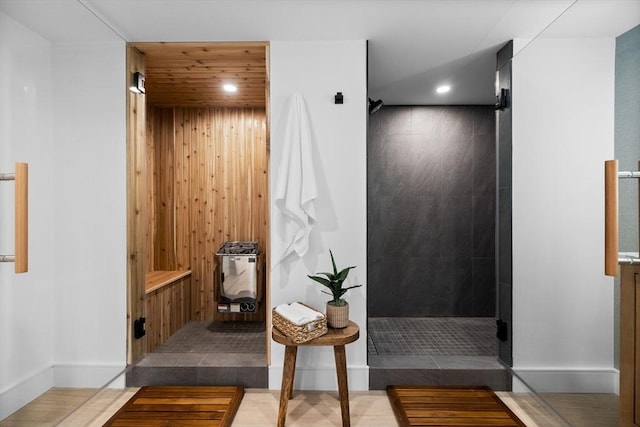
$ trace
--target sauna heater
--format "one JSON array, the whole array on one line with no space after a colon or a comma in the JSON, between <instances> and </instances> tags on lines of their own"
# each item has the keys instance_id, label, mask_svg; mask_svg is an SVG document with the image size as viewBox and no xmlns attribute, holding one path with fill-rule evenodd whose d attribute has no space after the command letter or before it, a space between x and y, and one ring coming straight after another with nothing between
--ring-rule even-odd
<instances>
[{"instance_id":1,"label":"sauna heater","mask_svg":"<svg viewBox=\"0 0 640 427\"><path fill-rule=\"evenodd\" d=\"M218 270L219 274L218 280L219 288L217 303L217 312L232 313L255 313L261 301L263 283L264 255L255 241L242 242L238 241L230 241L221 246L217 253L219 264Z\"/></svg>"}]
</instances>

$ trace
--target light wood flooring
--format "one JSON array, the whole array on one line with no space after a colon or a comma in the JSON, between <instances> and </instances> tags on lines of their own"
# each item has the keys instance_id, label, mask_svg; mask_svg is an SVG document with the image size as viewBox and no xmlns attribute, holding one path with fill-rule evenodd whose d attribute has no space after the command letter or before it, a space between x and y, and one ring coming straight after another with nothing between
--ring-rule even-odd
<instances>
[{"instance_id":1,"label":"light wood flooring","mask_svg":"<svg viewBox=\"0 0 640 427\"><path fill-rule=\"evenodd\" d=\"M586 393L582 394L544 393L540 396L547 402L564 418L573 426L588 427L600 427L619 426L619 396L612 394L592 394Z\"/></svg>"},{"instance_id":2,"label":"light wood flooring","mask_svg":"<svg viewBox=\"0 0 640 427\"><path fill-rule=\"evenodd\" d=\"M136 392L137 388L95 390L54 388L1 422L0 427L38 427L59 425L64 426L100 426ZM553 402L555 409L572 423L568 425L562 421L539 400L529 394L521 393L497 392L497 394L528 427L582 426L617 426L617 396L596 394L565 394L545 395L545 399ZM341 425L340 407L337 392L294 391L294 396L288 406L287 427L324 427ZM385 391L352 392L350 394L351 424L355 427L391 427L398 426ZM276 424L279 396L278 390L247 389L232 427L263 427Z\"/></svg>"}]
</instances>

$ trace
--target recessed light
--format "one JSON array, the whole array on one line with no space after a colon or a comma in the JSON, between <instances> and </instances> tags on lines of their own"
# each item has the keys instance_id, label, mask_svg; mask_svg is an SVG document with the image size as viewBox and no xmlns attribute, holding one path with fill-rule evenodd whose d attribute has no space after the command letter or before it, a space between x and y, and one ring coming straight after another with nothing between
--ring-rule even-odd
<instances>
[{"instance_id":1,"label":"recessed light","mask_svg":"<svg viewBox=\"0 0 640 427\"><path fill-rule=\"evenodd\" d=\"M451 88L449 85L443 85L436 88L436 92L439 94L443 94L449 92Z\"/></svg>"},{"instance_id":2,"label":"recessed light","mask_svg":"<svg viewBox=\"0 0 640 427\"><path fill-rule=\"evenodd\" d=\"M236 92L237 90L237 86L233 84L224 84L223 87L224 91L229 92Z\"/></svg>"}]
</instances>

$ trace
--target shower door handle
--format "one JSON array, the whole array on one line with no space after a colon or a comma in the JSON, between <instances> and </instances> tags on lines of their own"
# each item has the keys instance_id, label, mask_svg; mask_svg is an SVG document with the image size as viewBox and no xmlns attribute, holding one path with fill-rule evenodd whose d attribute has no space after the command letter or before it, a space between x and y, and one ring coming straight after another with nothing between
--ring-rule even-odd
<instances>
[{"instance_id":1,"label":"shower door handle","mask_svg":"<svg viewBox=\"0 0 640 427\"><path fill-rule=\"evenodd\" d=\"M619 226L618 222L619 204L619 188L618 183L619 179L625 179L629 178L636 179L640 178L640 171L618 171L618 160L609 160L605 162L605 252L604 257L605 271L605 275L612 276L618 276L618 265L621 263L635 264L640 263L640 258L619 253ZM638 167L640 170L640 161Z\"/></svg>"},{"instance_id":2,"label":"shower door handle","mask_svg":"<svg viewBox=\"0 0 640 427\"><path fill-rule=\"evenodd\" d=\"M605 275L614 276L618 276L618 252L619 248L618 223L618 160L609 160L605 162L604 180L605 178L605 219L604 264Z\"/></svg>"}]
</instances>

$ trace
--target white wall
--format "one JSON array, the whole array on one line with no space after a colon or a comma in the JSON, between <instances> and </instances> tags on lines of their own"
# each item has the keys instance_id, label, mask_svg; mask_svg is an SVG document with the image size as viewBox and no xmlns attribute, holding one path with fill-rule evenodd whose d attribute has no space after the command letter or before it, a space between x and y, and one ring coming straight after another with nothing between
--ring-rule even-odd
<instances>
[{"instance_id":1,"label":"white wall","mask_svg":"<svg viewBox=\"0 0 640 427\"><path fill-rule=\"evenodd\" d=\"M574 391L614 391L616 387L616 372L613 368L613 280L603 275L603 161L613 157L614 77L614 39L539 39L517 54L513 61L513 284L513 351L514 367L537 390Z\"/></svg>"},{"instance_id":2,"label":"white wall","mask_svg":"<svg viewBox=\"0 0 640 427\"><path fill-rule=\"evenodd\" d=\"M12 172L16 161L29 162L29 273L13 274L13 264L0 264L0 420L53 386L101 386L126 366L126 223L125 54L124 43L94 43L78 45L54 45L0 12L0 172ZM0 254L13 254L13 184L0 182Z\"/></svg>"},{"instance_id":3,"label":"white wall","mask_svg":"<svg viewBox=\"0 0 640 427\"><path fill-rule=\"evenodd\" d=\"M13 263L0 263L0 420L50 387L52 379L49 369L52 364L53 328L53 262L50 255L53 245L51 209L53 184L52 175L51 99L52 95L51 70L51 48L48 42L0 12L0 173L14 172L15 162L27 162L29 166L29 235L29 272L15 275ZM14 254L14 182L0 182L0 254Z\"/></svg>"},{"instance_id":4,"label":"white wall","mask_svg":"<svg viewBox=\"0 0 640 427\"><path fill-rule=\"evenodd\" d=\"M54 223L54 264L55 293L53 301L55 308L54 364L60 367L56 382L74 386L76 377L86 381L88 377L86 371L113 366L113 375L126 365L126 121L125 46L123 42L54 45L53 54L53 76L54 94L53 135L55 150L53 154L54 204L50 210ZM106 383L107 378L99 377L99 385Z\"/></svg>"},{"instance_id":5,"label":"white wall","mask_svg":"<svg viewBox=\"0 0 640 427\"><path fill-rule=\"evenodd\" d=\"M350 318L359 324L361 331L360 339L346 347L350 389L368 390L368 369L366 365L366 129L367 112L366 83L366 45L364 41L324 42L293 42L273 41L270 48L271 104L271 151L270 182L273 191L282 154L282 143L290 96L297 91L305 98L312 127L314 164L319 195L315 205L318 221L312 233L309 252L301 259L294 255L271 270L271 306L285 302L303 301L323 311L328 297L305 275L330 269L329 248L333 251L338 267L357 266L350 274L348 283L364 283L365 287L349 291L346 297L350 305ZM337 385L332 348L299 348L295 388L314 389L335 389ZM275 198L271 193L271 258L275 261L285 248L278 232L282 228L283 218L273 202ZM280 388L284 347L272 342L269 388ZM344 105L334 105L334 94L339 91L344 94Z\"/></svg>"}]
</instances>

